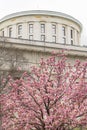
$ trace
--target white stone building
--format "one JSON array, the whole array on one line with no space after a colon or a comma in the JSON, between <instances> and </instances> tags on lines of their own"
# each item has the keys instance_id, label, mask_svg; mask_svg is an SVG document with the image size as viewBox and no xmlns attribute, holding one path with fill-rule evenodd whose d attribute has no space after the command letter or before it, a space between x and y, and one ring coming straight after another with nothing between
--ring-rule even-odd
<instances>
[{"instance_id":1,"label":"white stone building","mask_svg":"<svg viewBox=\"0 0 87 130\"><path fill-rule=\"evenodd\" d=\"M71 16L68 15L63 13L50 11L36 10L32 10L34 11L27 11L15 13L10 15L6 16L0 20L0 70L5 71L12 70L12 75L14 70L14 72L16 79L18 75L17 75L16 71L17 67L21 67L23 71L24 70L29 70L30 65L37 65L39 62L41 57L46 58L50 55L52 51L57 52L62 51L60 50L65 50L65 52L68 56L69 60L73 66L74 59L79 59L83 61L87 59L87 48L80 45L80 39L81 35L82 27L81 23L76 19Z\"/></svg>"},{"instance_id":2,"label":"white stone building","mask_svg":"<svg viewBox=\"0 0 87 130\"><path fill-rule=\"evenodd\" d=\"M75 45L79 45L80 43L80 36L82 28L82 26L80 22L74 18L68 15L62 13L49 11L33 10L34 11L29 11L21 12L9 15L5 17L0 20L0 35L2 36L16 38L27 39L32 40L43 41L53 43L70 44Z\"/></svg>"},{"instance_id":3,"label":"white stone building","mask_svg":"<svg viewBox=\"0 0 87 130\"><path fill-rule=\"evenodd\" d=\"M38 64L41 57L45 57L49 56L52 51L58 52L59 51L63 49L65 49L67 54L68 54L70 61L72 62L77 58L84 60L87 58L87 48L80 46L80 39L82 28L82 26L80 22L76 19L66 14L57 12L49 11L38 10L34 10L32 11L28 11L20 12L9 15L5 17L0 20L0 46L4 55L4 62L1 54L1 64L3 60L3 64L0 67L8 70L11 63L9 62L11 61L15 64L21 65L24 69L28 68L31 64Z\"/></svg>"}]
</instances>

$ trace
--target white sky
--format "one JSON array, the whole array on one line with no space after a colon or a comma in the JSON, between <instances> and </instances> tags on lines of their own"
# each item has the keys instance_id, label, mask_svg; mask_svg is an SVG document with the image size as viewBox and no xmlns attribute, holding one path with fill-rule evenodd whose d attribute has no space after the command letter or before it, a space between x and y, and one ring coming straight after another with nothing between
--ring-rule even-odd
<instances>
[{"instance_id":1,"label":"white sky","mask_svg":"<svg viewBox=\"0 0 87 130\"><path fill-rule=\"evenodd\" d=\"M31 10L47 10L56 11L60 12L65 13L74 17L79 20L82 24L83 25L82 38L82 44L83 44L87 45L87 0L0 0L0 19L5 16L9 14L22 11Z\"/></svg>"}]
</instances>

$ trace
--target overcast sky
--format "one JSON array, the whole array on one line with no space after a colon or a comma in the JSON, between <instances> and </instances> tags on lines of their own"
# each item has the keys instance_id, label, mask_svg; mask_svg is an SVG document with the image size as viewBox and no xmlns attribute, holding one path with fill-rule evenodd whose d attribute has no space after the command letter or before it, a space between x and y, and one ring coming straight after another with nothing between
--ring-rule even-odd
<instances>
[{"instance_id":1,"label":"overcast sky","mask_svg":"<svg viewBox=\"0 0 87 130\"><path fill-rule=\"evenodd\" d=\"M87 0L0 0L0 19L5 16L9 14L22 11L31 10L47 10L56 11L60 12L65 13L74 17L79 20L82 24L83 25L82 38L82 44L83 44L87 45Z\"/></svg>"}]
</instances>

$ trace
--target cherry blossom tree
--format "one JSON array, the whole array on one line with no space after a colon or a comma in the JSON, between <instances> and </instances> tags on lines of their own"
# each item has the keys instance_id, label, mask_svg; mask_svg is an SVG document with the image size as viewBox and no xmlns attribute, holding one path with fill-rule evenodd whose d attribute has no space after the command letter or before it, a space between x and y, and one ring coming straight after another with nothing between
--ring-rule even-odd
<instances>
[{"instance_id":1,"label":"cherry blossom tree","mask_svg":"<svg viewBox=\"0 0 87 130\"><path fill-rule=\"evenodd\" d=\"M54 55L46 60L42 59L41 60L39 67L34 67L30 68L29 73L25 72L20 78L20 79L15 80L11 78L11 76L7 77L9 78L9 82L7 83L0 96L0 102L2 105L1 109L2 121L2 126L3 130L71 130L78 127L82 126L83 128L87 127L87 81L86 77L87 73L87 62L82 63L78 60L76 61L74 65L68 63L66 57L62 54L52 54ZM6 79L3 79L2 84L4 84L5 80Z\"/></svg>"}]
</instances>

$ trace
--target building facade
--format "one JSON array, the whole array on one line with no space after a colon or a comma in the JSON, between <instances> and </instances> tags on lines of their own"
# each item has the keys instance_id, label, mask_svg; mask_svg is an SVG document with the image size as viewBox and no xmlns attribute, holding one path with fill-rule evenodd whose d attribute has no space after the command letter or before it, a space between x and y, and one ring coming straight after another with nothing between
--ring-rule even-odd
<instances>
[{"instance_id":1,"label":"building facade","mask_svg":"<svg viewBox=\"0 0 87 130\"><path fill-rule=\"evenodd\" d=\"M68 15L62 13L49 11L45 11L37 10L38 11L32 10L34 11L29 11L21 12L9 15L5 17L0 20L0 34L1 36L24 39L35 40L39 41L43 41L53 43L69 44L74 45L79 45L80 43L80 38L82 27L81 23L79 21L72 17Z\"/></svg>"},{"instance_id":2,"label":"building facade","mask_svg":"<svg viewBox=\"0 0 87 130\"><path fill-rule=\"evenodd\" d=\"M15 73L18 67L20 66L22 70L29 70L31 65L38 65L41 58L46 58L50 56L50 55L53 51L57 53L61 51L61 50L65 50L66 55L67 54L69 62L73 65L73 64L76 59L80 59L81 61L85 61L87 58L87 48L80 45L80 39L81 35L82 27L81 23L76 19L69 15L57 12L49 11L38 10L34 10L32 11L26 11L12 14L5 17L0 20L0 70L4 71L13 70ZM18 76L16 72L15 76Z\"/></svg>"},{"instance_id":3,"label":"building facade","mask_svg":"<svg viewBox=\"0 0 87 130\"><path fill-rule=\"evenodd\" d=\"M74 62L75 59L85 60L87 57L87 49L84 47L80 46L80 39L81 35L82 27L81 23L76 19L69 15L58 12L48 11L38 10L34 10L32 11L27 11L15 13L10 15L6 16L0 20L0 47L2 53L0 55L1 63L0 67L5 69L8 70L12 64L19 66L20 66L24 69L28 69L31 65L34 65L39 63L41 57L45 57L44 58L48 57L51 53L52 51L57 52L61 50L66 50L66 52L69 57L70 62ZM2 58L3 56L4 54L4 59Z\"/></svg>"}]
</instances>

